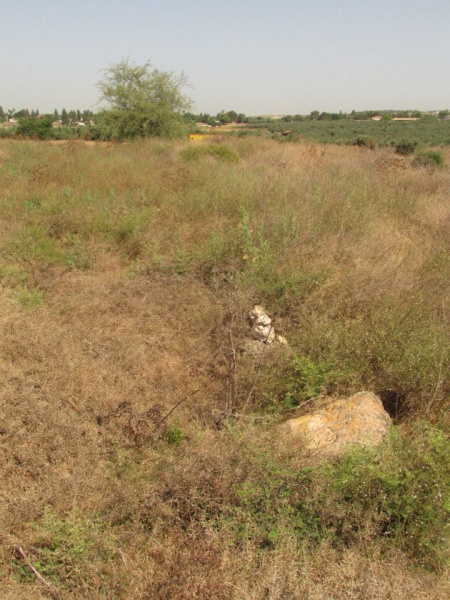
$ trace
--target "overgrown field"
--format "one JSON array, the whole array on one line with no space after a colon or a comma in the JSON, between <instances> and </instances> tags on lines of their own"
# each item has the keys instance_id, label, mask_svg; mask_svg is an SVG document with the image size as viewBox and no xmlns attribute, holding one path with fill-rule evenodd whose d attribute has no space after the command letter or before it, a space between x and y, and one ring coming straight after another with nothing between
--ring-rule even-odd
<instances>
[{"instance_id":1,"label":"overgrown field","mask_svg":"<svg viewBox=\"0 0 450 600\"><path fill-rule=\"evenodd\" d=\"M152 141L122 144L0 141L0 541L0 595L2 599L76 598L139 599L418 599L449 598L450 432L448 413L450 394L450 150L441 150L446 162L439 168L413 166L413 158L397 156L392 149L279 143L270 139L235 137L222 144ZM310 408L322 395L343 396L366 389L380 395L396 426L378 450L356 450L329 464L301 463L298 448L284 446L277 433L278 422ZM266 357L259 371L237 351L249 332L245 316L255 303L264 306L290 345L284 353Z\"/></svg>"}]
</instances>

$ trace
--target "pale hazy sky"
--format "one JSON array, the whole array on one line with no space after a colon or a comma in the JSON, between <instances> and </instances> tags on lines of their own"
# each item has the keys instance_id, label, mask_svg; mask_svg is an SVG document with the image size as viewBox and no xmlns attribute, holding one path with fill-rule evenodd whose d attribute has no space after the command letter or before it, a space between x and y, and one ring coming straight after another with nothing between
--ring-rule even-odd
<instances>
[{"instance_id":1,"label":"pale hazy sky","mask_svg":"<svg viewBox=\"0 0 450 600\"><path fill-rule=\"evenodd\" d=\"M140 65L148 59L159 69L186 73L191 85L188 91L196 111L214 113L231 109L251 115L308 113L313 110L324 111L415 108L425 110L450 108L450 0L160 0L0 0L0 104L5 110L26 108L49 112L55 109L94 109L98 98L96 84L102 75L102 69L127 57Z\"/></svg>"}]
</instances>

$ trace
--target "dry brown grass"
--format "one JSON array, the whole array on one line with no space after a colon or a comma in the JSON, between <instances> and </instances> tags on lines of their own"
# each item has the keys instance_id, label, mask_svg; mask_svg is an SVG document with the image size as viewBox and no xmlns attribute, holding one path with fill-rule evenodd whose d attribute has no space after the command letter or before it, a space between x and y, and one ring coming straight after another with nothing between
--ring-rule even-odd
<instances>
[{"instance_id":1,"label":"dry brown grass","mask_svg":"<svg viewBox=\"0 0 450 600\"><path fill-rule=\"evenodd\" d=\"M46 598L49 594L28 575L10 549L17 544L24 547L65 598L182 599L348 599L448 598L450 589L445 578L415 570L407 556L361 545L336 551L326 540L313 548L286 537L283 546L266 552L253 543L236 544L226 527L221 529L204 515L225 512L235 499L235 483L251 474L252 463L242 461L242 448L227 431L214 429L215 417L224 409L229 372L229 313L234 310L236 341L245 334L244 314L251 303L265 302L296 349L319 359L332 353L360 368L354 385L395 386L410 399L413 410L438 419L449 398L444 345L432 355L433 342L423 346L430 360L390 372L386 365L400 363L415 346L414 329L442 335L448 323L450 223L449 170L430 172L384 165L393 157L385 150L280 144L259 138L226 142L242 158L237 165L210 160L186 165L179 156L184 143L148 142L118 145L95 145L0 141L0 216L4 233L0 243L0 478L0 598ZM92 541L80 558L71 545L53 562L45 554L76 507L78 529ZM242 443L271 449L271 433L251 426ZM186 438L180 446L170 445L164 433L177 418ZM271 280L295 279L295 293L277 296ZM244 244L242 206L248 211L251 242ZM375 336L391 308L395 324ZM398 330L397 355L385 340ZM240 398L245 397L248 374L242 371ZM164 424L161 419L182 399L180 405ZM273 391L258 389L258 400ZM46 506L59 518L45 517Z\"/></svg>"}]
</instances>

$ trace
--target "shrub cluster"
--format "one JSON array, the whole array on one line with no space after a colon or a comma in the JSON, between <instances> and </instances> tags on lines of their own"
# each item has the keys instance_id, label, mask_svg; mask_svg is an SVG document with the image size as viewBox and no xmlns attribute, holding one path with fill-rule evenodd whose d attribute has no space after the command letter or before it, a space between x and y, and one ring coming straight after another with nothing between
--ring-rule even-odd
<instances>
[{"instance_id":1,"label":"shrub cluster","mask_svg":"<svg viewBox=\"0 0 450 600\"><path fill-rule=\"evenodd\" d=\"M428 151L426 152L422 152L417 155L412 162L412 166L416 168L427 167L442 167L444 163L444 159L441 153L436 151Z\"/></svg>"},{"instance_id":2,"label":"shrub cluster","mask_svg":"<svg viewBox=\"0 0 450 600\"><path fill-rule=\"evenodd\" d=\"M417 144L417 142L407 141L401 141L400 143L396 144L395 149L396 153L402 155L408 155L413 154L416 148Z\"/></svg>"}]
</instances>

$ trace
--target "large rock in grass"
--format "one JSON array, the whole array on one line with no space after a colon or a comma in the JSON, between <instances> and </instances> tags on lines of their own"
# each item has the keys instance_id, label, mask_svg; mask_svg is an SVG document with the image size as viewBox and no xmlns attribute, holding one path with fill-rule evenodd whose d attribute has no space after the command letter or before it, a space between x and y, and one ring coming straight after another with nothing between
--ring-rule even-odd
<instances>
[{"instance_id":1,"label":"large rock in grass","mask_svg":"<svg viewBox=\"0 0 450 600\"><path fill-rule=\"evenodd\" d=\"M369 392L360 392L346 399L335 399L325 400L323 405L314 412L286 421L282 427L285 433L292 439L300 444L303 457L333 458L340 455L347 447L357 444L372 446L379 444L385 435L391 423L391 418L385 410L379 397Z\"/></svg>"}]
</instances>

